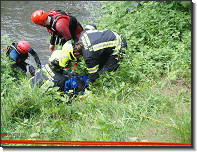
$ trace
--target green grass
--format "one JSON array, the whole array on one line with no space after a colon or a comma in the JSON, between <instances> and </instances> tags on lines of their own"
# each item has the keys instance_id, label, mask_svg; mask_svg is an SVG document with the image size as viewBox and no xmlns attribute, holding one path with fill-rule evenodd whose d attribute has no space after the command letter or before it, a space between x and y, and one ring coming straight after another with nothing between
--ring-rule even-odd
<instances>
[{"instance_id":1,"label":"green grass","mask_svg":"<svg viewBox=\"0 0 197 152\"><path fill-rule=\"evenodd\" d=\"M89 141L110 141L165 142L191 143L191 13L190 2L177 2L173 1L165 2L144 2L131 9L136 2L132 1L127 1L115 2L111 1L106 3L102 7L103 16L94 22L99 30L108 29L120 33L126 38L128 45L125 57L117 72L112 72L100 77L97 81L97 86L92 86L90 91L86 90L85 95L82 95L75 99L71 105L66 104L67 100L56 93L57 88L54 88L45 93L46 87L30 89L28 81L30 77L21 76L23 81L16 80L9 66L10 63L3 52L1 58L1 133L24 133L26 136L16 137L1 137L1 139L46 140ZM82 74L87 74L86 66L83 60L76 71ZM4 35L4 43L8 44L9 38ZM15 144L1 144L4 146L10 146ZM84 21L83 25L91 21Z\"/></svg>"}]
</instances>

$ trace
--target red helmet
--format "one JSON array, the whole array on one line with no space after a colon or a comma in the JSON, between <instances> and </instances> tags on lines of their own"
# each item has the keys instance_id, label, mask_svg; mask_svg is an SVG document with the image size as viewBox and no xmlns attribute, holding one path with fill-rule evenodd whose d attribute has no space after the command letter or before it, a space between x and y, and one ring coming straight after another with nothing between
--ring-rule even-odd
<instances>
[{"instance_id":1,"label":"red helmet","mask_svg":"<svg viewBox=\"0 0 197 152\"><path fill-rule=\"evenodd\" d=\"M36 24L43 26L45 26L45 22L47 19L48 14L44 11L42 10L36 10L36 12L35 10L31 16L31 20Z\"/></svg>"},{"instance_id":2,"label":"red helmet","mask_svg":"<svg viewBox=\"0 0 197 152\"><path fill-rule=\"evenodd\" d=\"M30 50L30 46L28 42L26 41L19 41L17 45L17 50L21 53L28 53Z\"/></svg>"}]
</instances>

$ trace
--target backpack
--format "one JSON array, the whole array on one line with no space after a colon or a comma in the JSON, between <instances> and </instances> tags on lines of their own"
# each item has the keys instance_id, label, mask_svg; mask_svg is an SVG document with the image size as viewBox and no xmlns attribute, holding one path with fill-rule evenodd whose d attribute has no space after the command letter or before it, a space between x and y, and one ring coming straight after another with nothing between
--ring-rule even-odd
<instances>
[{"instance_id":1,"label":"backpack","mask_svg":"<svg viewBox=\"0 0 197 152\"><path fill-rule=\"evenodd\" d=\"M78 24L77 19L68 13L60 10L50 10L52 11L48 13L49 16L53 16L54 20L52 24L51 30L52 28L53 32L57 33L57 31L55 27L57 21L61 18L65 18L69 19L69 29L72 36L76 35L75 34L75 32L77 28Z\"/></svg>"},{"instance_id":2,"label":"backpack","mask_svg":"<svg viewBox=\"0 0 197 152\"><path fill-rule=\"evenodd\" d=\"M89 78L86 76L77 76L75 77L70 79L65 82L65 92L68 92L70 90L74 90L72 91L76 94L80 94L78 93L84 94L86 86L87 88L89 83Z\"/></svg>"}]
</instances>

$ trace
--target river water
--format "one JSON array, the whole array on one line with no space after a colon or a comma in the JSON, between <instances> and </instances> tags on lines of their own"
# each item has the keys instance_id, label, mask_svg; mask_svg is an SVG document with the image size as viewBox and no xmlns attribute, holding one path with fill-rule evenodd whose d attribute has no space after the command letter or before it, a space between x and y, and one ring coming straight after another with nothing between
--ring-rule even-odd
<instances>
[{"instance_id":1,"label":"river water","mask_svg":"<svg viewBox=\"0 0 197 152\"><path fill-rule=\"evenodd\" d=\"M33 23L31 19L31 15L35 10L39 10L40 9L46 11L47 13L51 11L52 9L59 10L63 10L70 13L77 18L78 21L81 22L88 19L94 20L95 16L93 14L95 13L89 13L88 8L92 6L96 8L100 7L100 6L97 1L1 1L1 45L6 48L6 44L2 41L2 36L4 35L8 35L10 39L15 39L11 41L13 42L19 42L17 41L23 40L28 41L30 45L37 53L40 59L42 64L46 64L51 53L49 50L49 44L50 46L49 39L49 34L46 28L40 26ZM31 64L36 67L36 64L33 57L31 55L26 61L26 62ZM83 23L82 26L84 26ZM5 50L0 50L3 51Z\"/></svg>"}]
</instances>

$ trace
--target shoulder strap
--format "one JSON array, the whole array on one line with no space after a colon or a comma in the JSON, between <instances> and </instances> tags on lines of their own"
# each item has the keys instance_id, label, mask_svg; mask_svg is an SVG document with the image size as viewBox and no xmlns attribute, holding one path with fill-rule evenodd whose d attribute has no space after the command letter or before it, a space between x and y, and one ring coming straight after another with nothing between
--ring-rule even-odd
<instances>
[{"instance_id":1,"label":"shoulder strap","mask_svg":"<svg viewBox=\"0 0 197 152\"><path fill-rule=\"evenodd\" d=\"M74 17L68 13L60 10L53 10L48 14L53 15L54 15L53 21L51 29L55 32L57 32L56 28L55 27L57 20L61 17L68 16L70 19L70 23L71 22L75 21L77 26L77 21L75 17ZM74 32L76 29L77 27L73 28L75 29ZM71 23L68 24L70 25Z\"/></svg>"},{"instance_id":2,"label":"shoulder strap","mask_svg":"<svg viewBox=\"0 0 197 152\"><path fill-rule=\"evenodd\" d=\"M57 21L58 20L54 19L53 20L51 28L56 34L57 31L55 27L55 25Z\"/></svg>"},{"instance_id":3,"label":"shoulder strap","mask_svg":"<svg viewBox=\"0 0 197 152\"><path fill-rule=\"evenodd\" d=\"M7 50L6 54L10 54L10 53L12 50L13 48L17 53L18 55L22 54L17 50L15 43L13 43L9 46L8 47L8 52Z\"/></svg>"},{"instance_id":4,"label":"shoulder strap","mask_svg":"<svg viewBox=\"0 0 197 152\"><path fill-rule=\"evenodd\" d=\"M55 27L57 21L60 17L65 16L69 16L66 14L61 14L56 16L55 15L55 19L54 17L53 20L51 28L54 32L58 32L57 31Z\"/></svg>"},{"instance_id":5,"label":"shoulder strap","mask_svg":"<svg viewBox=\"0 0 197 152\"><path fill-rule=\"evenodd\" d=\"M68 15L68 13L60 10L54 10L57 12L62 14L63 15Z\"/></svg>"}]
</instances>

